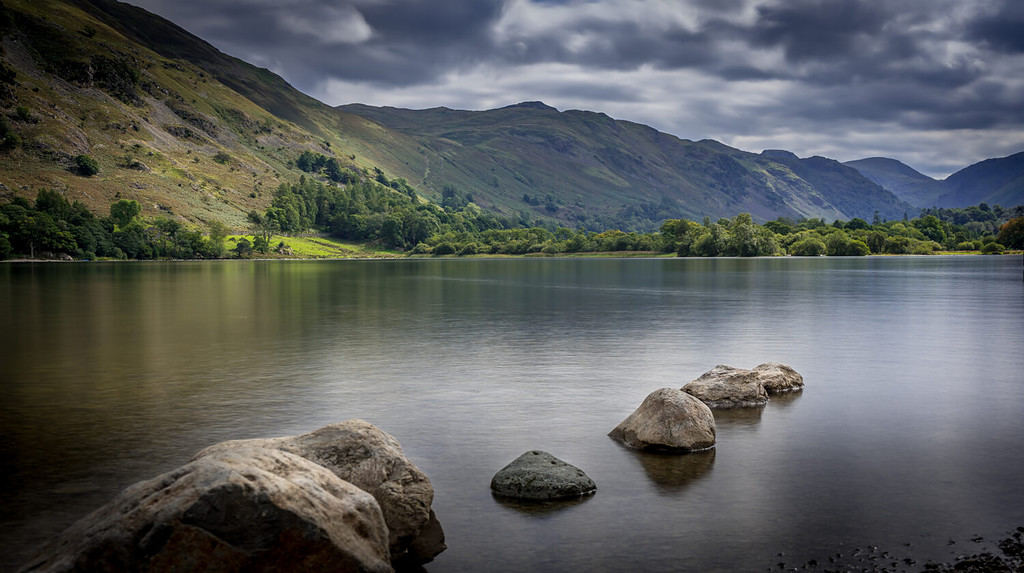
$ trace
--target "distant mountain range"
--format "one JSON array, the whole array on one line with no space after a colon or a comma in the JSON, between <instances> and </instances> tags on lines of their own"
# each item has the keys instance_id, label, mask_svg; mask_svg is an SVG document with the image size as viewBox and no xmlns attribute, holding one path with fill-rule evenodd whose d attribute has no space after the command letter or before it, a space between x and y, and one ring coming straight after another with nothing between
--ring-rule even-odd
<instances>
[{"instance_id":1,"label":"distant mountain range","mask_svg":"<svg viewBox=\"0 0 1024 573\"><path fill-rule=\"evenodd\" d=\"M195 222L220 220L238 229L246 225L245 213L266 208L278 184L307 176L295 164L301 152L310 151L336 158L341 166L368 177L403 178L425 199L440 202L447 194L527 224L543 223L592 228L653 229L665 218L720 218L748 211L759 221L779 217L898 218L932 205L965 206L983 201L1006 206L1024 203L1024 154L978 163L938 182L892 159L873 158L843 164L823 157L799 158L788 151L745 152L712 140L691 141L592 111L561 111L536 101L485 111L462 111L443 108L411 110L354 104L332 108L298 91L274 73L225 54L172 23L139 8L112 0L4 0L0 7L0 30L3 40L0 104L5 118L0 149L0 196L34 196L36 188L55 188L101 212L116 198L138 199L146 214L161 214ZM81 154L97 159L101 172L89 178L75 174L75 159Z\"/></svg>"},{"instance_id":2,"label":"distant mountain range","mask_svg":"<svg viewBox=\"0 0 1024 573\"><path fill-rule=\"evenodd\" d=\"M888 158L876 157L847 162L844 164L858 170L866 177L915 207L962 207L984 203L992 205L1014 206L1024 204L1024 151L1002 158L988 159L961 169L943 180L937 180L920 173L902 162Z\"/></svg>"}]
</instances>

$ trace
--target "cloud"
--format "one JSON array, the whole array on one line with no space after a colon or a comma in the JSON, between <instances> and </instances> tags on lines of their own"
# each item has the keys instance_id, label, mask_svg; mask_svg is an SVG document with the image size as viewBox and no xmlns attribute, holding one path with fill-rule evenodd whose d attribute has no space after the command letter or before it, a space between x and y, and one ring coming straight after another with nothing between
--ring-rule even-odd
<instances>
[{"instance_id":1,"label":"cloud","mask_svg":"<svg viewBox=\"0 0 1024 573\"><path fill-rule=\"evenodd\" d=\"M334 7L330 6L318 6L311 12L290 12L282 15L281 23L284 28L300 36L310 38L322 44L356 44L364 42L372 36L372 30L360 12L351 6Z\"/></svg>"},{"instance_id":2,"label":"cloud","mask_svg":"<svg viewBox=\"0 0 1024 573\"><path fill-rule=\"evenodd\" d=\"M712 138L747 149L788 148L801 155L821 154L845 160L884 152L932 175L942 175L985 157L1004 155L1024 148L1024 37L1024 5L1014 0L696 0L673 2L658 0L453 0L442 2L424 0L132 0L174 20L231 54L270 66L302 90L332 105L353 102L416 108L435 107L486 109L526 100L542 100L561 109L577 108L601 111L691 139Z\"/></svg>"}]
</instances>

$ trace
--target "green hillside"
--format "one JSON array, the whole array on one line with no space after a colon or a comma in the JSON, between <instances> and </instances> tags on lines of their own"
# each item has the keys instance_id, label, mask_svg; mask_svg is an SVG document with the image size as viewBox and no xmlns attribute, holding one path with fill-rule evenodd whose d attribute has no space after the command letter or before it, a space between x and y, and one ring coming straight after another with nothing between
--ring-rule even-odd
<instances>
[{"instance_id":1,"label":"green hillside","mask_svg":"<svg viewBox=\"0 0 1024 573\"><path fill-rule=\"evenodd\" d=\"M367 118L412 137L439 157L421 181L429 188L445 181L472 190L475 203L500 209L527 211L532 217L555 218L564 223L597 227L649 228L666 217L715 218L747 212L764 221L779 216L836 218L871 217L876 210L886 218L900 217L910 207L853 169L823 158L802 159L744 152L712 140L688 141L635 123L613 119L602 113L572 110L562 112L538 102L527 102L499 109L479 112L446 109L407 110L354 104L338 108Z\"/></svg>"},{"instance_id":2,"label":"green hillside","mask_svg":"<svg viewBox=\"0 0 1024 573\"><path fill-rule=\"evenodd\" d=\"M38 188L55 189L101 213L116 199L137 199L146 215L164 215L195 223L219 220L236 229L246 226L246 213L266 208L280 183L297 181L303 173L293 165L300 152L310 151L336 158L342 166L358 173L373 174L376 167L403 163L392 155L417 156L415 142L361 118L338 112L290 87L282 78L226 55L169 22L133 6L102 0L77 2L6 0L0 9L3 43L3 87L0 100L4 113L0 195L34 197ZM79 175L75 158L84 155L95 159L100 171L89 177Z\"/></svg>"}]
</instances>

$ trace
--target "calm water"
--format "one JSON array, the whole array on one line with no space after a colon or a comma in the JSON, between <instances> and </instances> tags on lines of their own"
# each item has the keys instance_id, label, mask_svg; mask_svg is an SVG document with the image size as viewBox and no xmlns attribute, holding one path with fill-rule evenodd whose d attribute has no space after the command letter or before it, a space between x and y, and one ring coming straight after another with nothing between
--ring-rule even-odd
<instances>
[{"instance_id":1,"label":"calm water","mask_svg":"<svg viewBox=\"0 0 1024 573\"><path fill-rule=\"evenodd\" d=\"M892 257L848 259L662 260L504 260L365 262L260 262L1 265L0 286L0 570L19 565L33 545L56 533L131 483L183 464L197 449L224 439L294 434L353 417L365 418L395 435L436 486L435 508L447 534L449 549L427 568L431 571L692 570L753 570L825 556L843 547L872 544L898 552L909 542L917 558L950 558L949 538L996 537L1024 522L1024 297L1020 257ZM718 416L718 446L712 454L677 457L643 455L620 447L605 435L655 388L682 385L720 362L748 368L769 359L789 363L806 377L804 394L771 402L764 410ZM599 484L596 496L575 504L523 508L493 499L487 486L493 473L527 449L544 449L584 469Z\"/></svg>"}]
</instances>

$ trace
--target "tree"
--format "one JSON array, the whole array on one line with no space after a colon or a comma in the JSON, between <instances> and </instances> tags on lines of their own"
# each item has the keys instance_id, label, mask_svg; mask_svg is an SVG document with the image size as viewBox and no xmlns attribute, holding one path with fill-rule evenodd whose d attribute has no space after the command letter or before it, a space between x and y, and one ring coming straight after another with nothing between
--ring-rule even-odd
<instances>
[{"instance_id":1,"label":"tree","mask_svg":"<svg viewBox=\"0 0 1024 573\"><path fill-rule=\"evenodd\" d=\"M815 237L807 237L791 245L789 251L791 255L800 256L820 256L826 253L826 246L824 242Z\"/></svg>"},{"instance_id":2,"label":"tree","mask_svg":"<svg viewBox=\"0 0 1024 573\"><path fill-rule=\"evenodd\" d=\"M141 212L141 207L137 201L122 199L110 205L110 216L118 227L125 227L137 217Z\"/></svg>"},{"instance_id":3,"label":"tree","mask_svg":"<svg viewBox=\"0 0 1024 573\"><path fill-rule=\"evenodd\" d=\"M233 251L238 258L247 258L251 256L253 251L253 247L249 240L245 238L238 239L238 241Z\"/></svg>"},{"instance_id":4,"label":"tree","mask_svg":"<svg viewBox=\"0 0 1024 573\"><path fill-rule=\"evenodd\" d=\"M75 157L76 172L80 175L88 177L99 173L100 169L98 162L90 156L82 154Z\"/></svg>"},{"instance_id":5,"label":"tree","mask_svg":"<svg viewBox=\"0 0 1024 573\"><path fill-rule=\"evenodd\" d=\"M1020 249L1024 248L1024 217L1016 217L1007 222L1001 227L997 238L997 242L1011 249Z\"/></svg>"},{"instance_id":6,"label":"tree","mask_svg":"<svg viewBox=\"0 0 1024 573\"><path fill-rule=\"evenodd\" d=\"M214 258L218 258L223 257L225 248L224 243L228 231L225 225L219 221L214 220L207 223L208 231L208 237L207 250L206 254Z\"/></svg>"}]
</instances>

